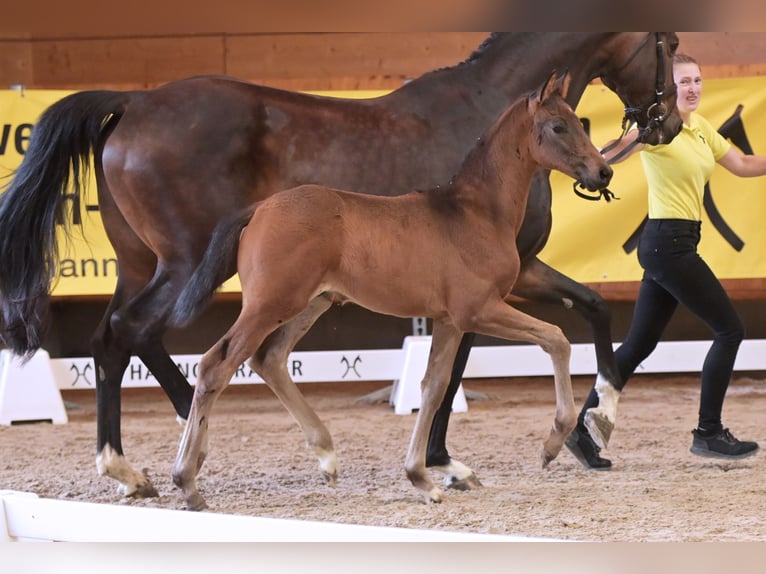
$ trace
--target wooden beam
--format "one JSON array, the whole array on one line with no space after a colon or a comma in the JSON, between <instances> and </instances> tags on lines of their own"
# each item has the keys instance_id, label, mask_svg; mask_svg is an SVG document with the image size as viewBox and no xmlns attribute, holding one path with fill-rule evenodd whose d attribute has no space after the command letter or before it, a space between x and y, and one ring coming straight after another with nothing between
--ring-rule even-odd
<instances>
[{"instance_id":1,"label":"wooden beam","mask_svg":"<svg viewBox=\"0 0 766 574\"><path fill-rule=\"evenodd\" d=\"M757 301L766 300L766 278L745 278L741 279L722 279L721 283L731 298L737 301ZM615 282L593 283L586 284L592 289L597 292L607 301L635 301L641 283L637 282Z\"/></svg>"},{"instance_id":2,"label":"wooden beam","mask_svg":"<svg viewBox=\"0 0 766 574\"><path fill-rule=\"evenodd\" d=\"M0 87L16 83L39 89L138 88L154 87L172 80L199 74L229 74L254 82L293 90L396 89L407 79L417 77L432 69L455 64L468 57L486 36L486 32L389 32L383 33L230 33L152 36L52 37L0 34ZM699 59L706 78L766 75L766 33L680 32L681 49Z\"/></svg>"},{"instance_id":3,"label":"wooden beam","mask_svg":"<svg viewBox=\"0 0 766 574\"><path fill-rule=\"evenodd\" d=\"M226 73L260 83L283 86L303 85L303 89L333 89L332 84L341 85L343 89L374 89L399 87L406 81L434 69L459 63L472 53L486 37L487 33L428 33L334 34L294 34L286 36L262 35L239 35L226 38Z\"/></svg>"},{"instance_id":4,"label":"wooden beam","mask_svg":"<svg viewBox=\"0 0 766 574\"><path fill-rule=\"evenodd\" d=\"M19 84L29 86L33 83L33 78L31 46L30 41L21 39L23 40L7 40L0 43L0 89L8 89L10 86Z\"/></svg>"}]
</instances>

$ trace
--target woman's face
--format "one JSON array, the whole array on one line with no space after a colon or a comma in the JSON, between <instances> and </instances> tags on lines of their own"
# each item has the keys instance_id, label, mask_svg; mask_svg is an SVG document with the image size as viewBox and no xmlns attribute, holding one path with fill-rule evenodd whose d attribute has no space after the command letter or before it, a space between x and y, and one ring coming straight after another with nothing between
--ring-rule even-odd
<instances>
[{"instance_id":1,"label":"woman's face","mask_svg":"<svg viewBox=\"0 0 766 574\"><path fill-rule=\"evenodd\" d=\"M674 78L677 88L677 106L681 115L687 115L691 112L696 110L700 102L702 91L702 81L700 69L698 65L693 63L676 63L673 68Z\"/></svg>"}]
</instances>

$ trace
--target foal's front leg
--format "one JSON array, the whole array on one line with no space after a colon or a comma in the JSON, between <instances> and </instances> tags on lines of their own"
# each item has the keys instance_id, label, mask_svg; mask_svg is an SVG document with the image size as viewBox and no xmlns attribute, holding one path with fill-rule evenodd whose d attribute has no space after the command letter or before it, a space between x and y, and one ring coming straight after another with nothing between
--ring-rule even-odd
<instances>
[{"instance_id":1,"label":"foal's front leg","mask_svg":"<svg viewBox=\"0 0 766 574\"><path fill-rule=\"evenodd\" d=\"M517 281L512 291L513 294L531 300L561 305L567 308L572 308L582 315L590 325L593 335L597 364L597 374L595 389L599 397L599 405L588 410L585 415L585 425L594 441L602 448L606 447L614 428L617 416L617 406L624 383L620 378L613 349L613 341L611 329L611 313L608 305L598 293L555 270L536 258L528 258L523 264Z\"/></svg>"},{"instance_id":2,"label":"foal's front leg","mask_svg":"<svg viewBox=\"0 0 766 574\"><path fill-rule=\"evenodd\" d=\"M434 320L432 340L427 369L421 384L421 403L405 462L405 472L414 486L424 492L426 502L441 502L444 493L432 481L426 468L426 451L430 427L436 411L444 398L454 358L463 333L445 318L444 320Z\"/></svg>"},{"instance_id":3,"label":"foal's front leg","mask_svg":"<svg viewBox=\"0 0 766 574\"><path fill-rule=\"evenodd\" d=\"M571 346L560 328L525 314L498 299L486 302L482 309L475 314L474 325L470 330L480 333L513 341L520 341L533 343L539 346L550 355L553 363L556 404L556 413L549 437L545 440L541 454L543 468L547 466L559 453L566 438L576 426L576 414L572 389L569 363L571 352Z\"/></svg>"}]
</instances>

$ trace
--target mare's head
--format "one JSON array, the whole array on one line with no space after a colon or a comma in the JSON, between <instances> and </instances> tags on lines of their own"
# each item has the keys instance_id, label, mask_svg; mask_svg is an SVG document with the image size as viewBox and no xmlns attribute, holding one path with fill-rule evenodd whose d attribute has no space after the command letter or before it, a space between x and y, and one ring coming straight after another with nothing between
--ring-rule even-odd
<instances>
[{"instance_id":1,"label":"mare's head","mask_svg":"<svg viewBox=\"0 0 766 574\"><path fill-rule=\"evenodd\" d=\"M681 131L682 119L676 107L676 88L673 77L673 57L680 41L674 32L626 33L615 34L613 41L604 47L608 52L608 67L601 77L602 82L619 96L625 106L624 124L637 123L639 131L639 142L649 144L668 143Z\"/></svg>"},{"instance_id":2,"label":"mare's head","mask_svg":"<svg viewBox=\"0 0 766 574\"><path fill-rule=\"evenodd\" d=\"M565 99L569 85L570 77L568 73L560 74L554 73L539 90L527 98L526 110L531 117L532 127L529 136L529 149L533 158L541 167L560 171L576 179L591 191L605 188L610 182L613 172L611 168L591 141L581 122Z\"/></svg>"}]
</instances>

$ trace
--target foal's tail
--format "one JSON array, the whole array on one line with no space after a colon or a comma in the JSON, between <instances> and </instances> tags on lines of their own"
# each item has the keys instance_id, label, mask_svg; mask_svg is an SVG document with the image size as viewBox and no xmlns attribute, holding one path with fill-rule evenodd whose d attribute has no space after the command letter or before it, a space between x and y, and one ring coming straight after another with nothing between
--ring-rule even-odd
<instances>
[{"instance_id":1,"label":"foal's tail","mask_svg":"<svg viewBox=\"0 0 766 574\"><path fill-rule=\"evenodd\" d=\"M170 317L170 324L181 327L185 325L200 313L214 294L217 288L236 270L237 250L241 233L252 217L257 203L221 221L215 228L202 260L195 270L179 296Z\"/></svg>"},{"instance_id":2,"label":"foal's tail","mask_svg":"<svg viewBox=\"0 0 766 574\"><path fill-rule=\"evenodd\" d=\"M101 148L107 125L114 125L122 114L130 95L126 92L89 91L72 94L51 105L41 116L33 129L28 149L22 162L0 197L0 340L16 354L28 357L40 347L48 317L51 284L57 273L58 249L56 238L57 225L61 225L69 238L71 221L67 218L66 198L79 198L83 191L88 173L92 154Z\"/></svg>"}]
</instances>

